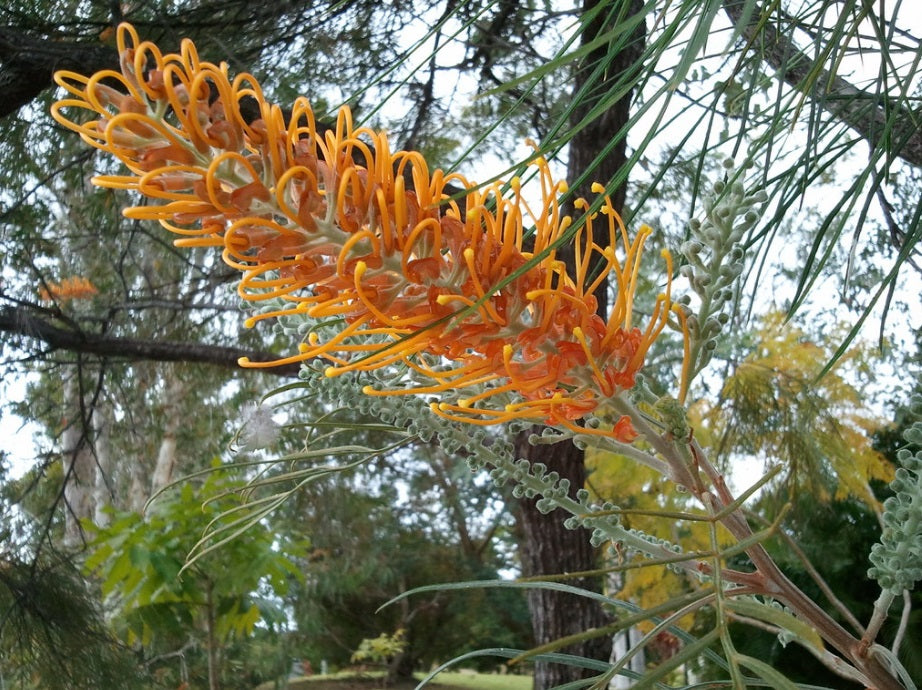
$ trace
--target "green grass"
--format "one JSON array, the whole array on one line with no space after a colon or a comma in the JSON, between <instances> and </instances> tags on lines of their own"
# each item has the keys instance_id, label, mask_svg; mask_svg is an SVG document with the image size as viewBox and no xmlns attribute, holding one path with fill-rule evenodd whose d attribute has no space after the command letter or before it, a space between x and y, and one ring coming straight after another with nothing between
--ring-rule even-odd
<instances>
[{"instance_id":1,"label":"green grass","mask_svg":"<svg viewBox=\"0 0 922 690\"><path fill-rule=\"evenodd\" d=\"M517 675L482 674L468 673L446 672L438 675L434 681L435 683L449 685L453 687L475 690L532 690L532 676Z\"/></svg>"},{"instance_id":2,"label":"green grass","mask_svg":"<svg viewBox=\"0 0 922 690\"><path fill-rule=\"evenodd\" d=\"M428 686L435 690L532 690L532 676L517 675L481 674L473 672L446 672L438 675ZM373 672L365 673L342 672L323 676L314 676L289 681L288 690L377 690L382 687L383 674ZM416 683L403 682L388 686L387 690L412 690ZM269 682L259 686L254 690L272 690L275 683ZM425 674L417 674L416 682L421 681Z\"/></svg>"}]
</instances>

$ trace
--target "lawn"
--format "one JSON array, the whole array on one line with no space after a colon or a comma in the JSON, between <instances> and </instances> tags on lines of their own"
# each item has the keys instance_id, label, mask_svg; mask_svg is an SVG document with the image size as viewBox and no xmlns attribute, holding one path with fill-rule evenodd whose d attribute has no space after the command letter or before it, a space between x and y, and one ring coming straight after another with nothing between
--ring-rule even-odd
<instances>
[{"instance_id":1,"label":"lawn","mask_svg":"<svg viewBox=\"0 0 922 690\"><path fill-rule=\"evenodd\" d=\"M532 686L532 677L523 675L482 674L463 671L465 672L447 672L439 675L437 679L425 687L434 690L530 690ZM416 682L403 682L386 686L382 685L382 679L379 675L347 673L322 676L320 675L296 679L289 682L287 690L377 690L382 687L388 690L412 690L424 676L418 674ZM254 690L274 690L274 684L270 682L261 684Z\"/></svg>"}]
</instances>

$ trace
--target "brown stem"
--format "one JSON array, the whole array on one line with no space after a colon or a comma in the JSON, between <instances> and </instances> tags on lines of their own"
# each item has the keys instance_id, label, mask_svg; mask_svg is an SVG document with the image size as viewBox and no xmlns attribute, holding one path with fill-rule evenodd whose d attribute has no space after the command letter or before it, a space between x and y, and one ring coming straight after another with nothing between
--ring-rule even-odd
<instances>
[{"instance_id":1,"label":"brown stem","mask_svg":"<svg viewBox=\"0 0 922 690\"><path fill-rule=\"evenodd\" d=\"M761 544L754 544L745 551L764 581L765 593L782 602L794 611L799 617L812 625L820 635L872 682L875 690L904 690L902 685L880 662L876 657L869 655L867 645L863 645L824 610L804 593L784 574ZM722 524L740 541L750 538L753 534L747 522L737 510L721 518ZM719 481L714 483L720 496L712 494L697 496L699 500L712 502L718 511L734 500L721 475L717 474Z\"/></svg>"},{"instance_id":2,"label":"brown stem","mask_svg":"<svg viewBox=\"0 0 922 690\"><path fill-rule=\"evenodd\" d=\"M874 690L904 690L903 686L881 663L875 656L869 654L869 645L864 645L805 594L785 575L760 543L754 543L745 550L756 570L754 581L760 581L764 593L784 603L802 619L811 624L821 636L870 681ZM689 467L679 451L675 440L658 435L631 405L620 401L624 413L630 415L635 427L669 464L678 478L695 474L683 483L704 506L712 506L721 523L740 542L751 539L754 535L745 517L739 509L720 514L736 501L726 484L722 474L711 464L706 454L692 438L688 442L688 448L694 460L694 467ZM708 478L713 492L705 488L700 471ZM833 671L840 673L839 669L829 666Z\"/></svg>"}]
</instances>

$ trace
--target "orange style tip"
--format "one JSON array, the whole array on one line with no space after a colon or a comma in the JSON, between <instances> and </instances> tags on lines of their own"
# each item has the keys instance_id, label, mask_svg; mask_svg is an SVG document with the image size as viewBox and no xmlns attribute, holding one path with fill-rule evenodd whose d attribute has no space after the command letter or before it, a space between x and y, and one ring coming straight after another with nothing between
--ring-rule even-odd
<instances>
[{"instance_id":1,"label":"orange style tip","mask_svg":"<svg viewBox=\"0 0 922 690\"><path fill-rule=\"evenodd\" d=\"M591 186L591 191L596 194L605 194L606 190L605 186L598 182L593 182Z\"/></svg>"}]
</instances>

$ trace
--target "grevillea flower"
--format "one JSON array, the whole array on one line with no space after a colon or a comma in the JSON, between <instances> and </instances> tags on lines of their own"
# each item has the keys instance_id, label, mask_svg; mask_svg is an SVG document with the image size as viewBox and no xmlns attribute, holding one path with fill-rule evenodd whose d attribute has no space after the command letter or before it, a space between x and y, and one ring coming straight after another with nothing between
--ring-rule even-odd
<instances>
[{"instance_id":1,"label":"grevillea flower","mask_svg":"<svg viewBox=\"0 0 922 690\"><path fill-rule=\"evenodd\" d=\"M154 44L139 41L134 28L123 24L117 32L122 72L104 71L88 77L60 71L55 80L71 94L53 106L53 116L94 146L118 157L132 174L96 177L99 186L137 191L156 203L126 209L127 217L156 220L179 236L179 247L222 247L224 261L240 271L239 296L254 303L279 299L288 305L252 316L248 326L263 318L295 314L342 323L338 335L323 342L313 333L295 354L273 364L325 357L331 362L327 375L403 363L429 383L407 390L365 390L372 395L415 393L446 394L433 410L444 416L482 425L519 418L570 426L607 399L631 387L649 347L665 325L670 307L668 284L644 330L633 326L632 308L647 226L631 238L599 185L592 190L605 200L596 214L583 199L576 204L586 220L575 232L576 268L572 277L554 251L573 222L561 212L558 198L567 185L553 180L544 157L534 159L543 199L537 209L525 202L519 178L479 188L458 174L429 171L419 152L391 151L385 134L354 126L348 108L340 109L334 129L320 130L307 100L296 99L290 115L267 103L257 82L245 73L231 79L226 66L201 61L191 41L184 41L179 54L162 54ZM598 316L593 292L607 277L615 282L618 293L607 322ZM611 245L603 248L592 242L594 223L607 226ZM616 437L630 441L634 432L625 418L615 428ZM491 405L501 394L515 395L518 402ZM241 360L243 367L272 366ZM525 249L526 227L535 229Z\"/></svg>"},{"instance_id":2,"label":"grevillea flower","mask_svg":"<svg viewBox=\"0 0 922 690\"><path fill-rule=\"evenodd\" d=\"M86 278L81 276L74 276L63 279L60 283L50 282L39 288L39 297L44 301L52 301L63 302L80 299L88 299L98 294L98 290L92 282Z\"/></svg>"}]
</instances>

